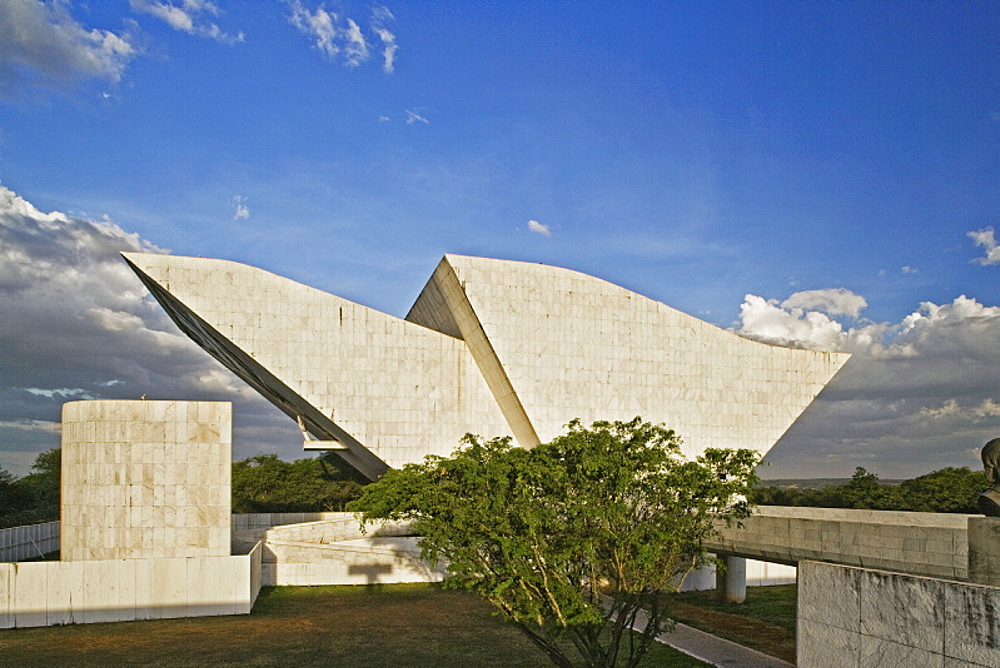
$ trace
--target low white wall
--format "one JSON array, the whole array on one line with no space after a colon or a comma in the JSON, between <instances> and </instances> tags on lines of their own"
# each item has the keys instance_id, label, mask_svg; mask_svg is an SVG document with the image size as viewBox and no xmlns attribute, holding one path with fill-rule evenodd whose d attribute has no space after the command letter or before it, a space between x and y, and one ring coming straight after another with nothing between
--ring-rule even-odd
<instances>
[{"instance_id":1,"label":"low white wall","mask_svg":"<svg viewBox=\"0 0 1000 668\"><path fill-rule=\"evenodd\" d=\"M304 512L300 513L249 513L233 514L231 524L233 532L242 531L268 529L275 526L327 520L335 520L346 516L354 517L354 513L342 512Z\"/></svg>"},{"instance_id":2,"label":"low white wall","mask_svg":"<svg viewBox=\"0 0 1000 668\"><path fill-rule=\"evenodd\" d=\"M1000 588L961 582L803 560L799 565L797 663L800 668L845 668L875 666L1000 666Z\"/></svg>"},{"instance_id":3,"label":"low white wall","mask_svg":"<svg viewBox=\"0 0 1000 668\"><path fill-rule=\"evenodd\" d=\"M24 559L32 559L59 549L60 525L58 521L14 527L0 530L0 562L12 562Z\"/></svg>"},{"instance_id":4,"label":"low white wall","mask_svg":"<svg viewBox=\"0 0 1000 668\"><path fill-rule=\"evenodd\" d=\"M15 628L69 624L219 615L248 614L260 588L260 568L261 548L258 544L249 554L224 557L179 557L152 559L123 559L92 561L62 561L0 564L0 628Z\"/></svg>"},{"instance_id":5,"label":"low white wall","mask_svg":"<svg viewBox=\"0 0 1000 668\"><path fill-rule=\"evenodd\" d=\"M279 525L263 531L264 549L262 560L264 585L311 585L433 582L442 580L446 572L443 567L432 568L420 559L420 548L405 524L373 524L363 533L354 513L324 513L326 520ZM246 531L251 534L260 529Z\"/></svg>"}]
</instances>

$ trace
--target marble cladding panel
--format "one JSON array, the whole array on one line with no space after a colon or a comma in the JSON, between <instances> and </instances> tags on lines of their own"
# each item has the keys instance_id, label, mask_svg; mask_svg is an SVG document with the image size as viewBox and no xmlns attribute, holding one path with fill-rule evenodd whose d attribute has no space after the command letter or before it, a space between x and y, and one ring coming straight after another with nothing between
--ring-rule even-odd
<instances>
[{"instance_id":1,"label":"marble cladding panel","mask_svg":"<svg viewBox=\"0 0 1000 668\"><path fill-rule=\"evenodd\" d=\"M896 665L903 666L1000 666L1000 589L962 582L807 561L799 564L798 617L798 665L803 667Z\"/></svg>"},{"instance_id":2,"label":"marble cladding panel","mask_svg":"<svg viewBox=\"0 0 1000 668\"><path fill-rule=\"evenodd\" d=\"M260 586L259 577L252 582L252 572L260 569L260 550L247 555L216 557L170 557L158 559L117 559L93 561L64 561L0 564L0 629L181 617L242 614L249 612Z\"/></svg>"},{"instance_id":3,"label":"marble cladding panel","mask_svg":"<svg viewBox=\"0 0 1000 668\"><path fill-rule=\"evenodd\" d=\"M62 458L61 558L68 561L128 558L223 556L229 555L231 492L231 404L216 402L86 401L65 404L63 417Z\"/></svg>"},{"instance_id":4,"label":"marble cladding panel","mask_svg":"<svg viewBox=\"0 0 1000 668\"><path fill-rule=\"evenodd\" d=\"M393 467L420 460L427 454L450 454L469 430L487 436L509 434L508 426L463 341L252 267L220 260L142 255L132 257L143 270L295 392Z\"/></svg>"},{"instance_id":5,"label":"marble cladding panel","mask_svg":"<svg viewBox=\"0 0 1000 668\"><path fill-rule=\"evenodd\" d=\"M451 264L477 319L474 324L455 318L466 336L478 324L542 442L562 432L567 421L577 416L586 423L598 419L627 419L639 414L649 420L666 422L683 436L688 454L696 454L708 447L749 447L765 453L844 363L847 355L786 349L746 340L610 283L571 271L542 265L448 255L445 259Z\"/></svg>"},{"instance_id":6,"label":"marble cladding panel","mask_svg":"<svg viewBox=\"0 0 1000 668\"><path fill-rule=\"evenodd\" d=\"M468 430L488 437L511 433L528 446L561 433L569 419L628 419L637 415L677 428L692 456L709 447L749 447L766 453L844 362L845 355L784 349L748 341L622 288L576 272L542 265L446 255L411 311L408 322L251 267L226 261L151 255L129 255L142 270L293 390L393 467L420 459L427 453L449 454Z\"/></svg>"}]
</instances>

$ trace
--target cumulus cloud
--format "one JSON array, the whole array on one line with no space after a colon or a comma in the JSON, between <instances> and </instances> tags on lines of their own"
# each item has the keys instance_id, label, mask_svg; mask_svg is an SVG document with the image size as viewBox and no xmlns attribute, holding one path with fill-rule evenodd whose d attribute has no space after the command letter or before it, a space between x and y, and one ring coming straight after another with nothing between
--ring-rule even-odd
<instances>
[{"instance_id":1,"label":"cumulus cloud","mask_svg":"<svg viewBox=\"0 0 1000 668\"><path fill-rule=\"evenodd\" d=\"M800 291L792 295L782 303L782 307L788 309L810 309L820 311L832 315L844 315L854 318L858 318L860 314L868 305L867 300L863 297L843 288Z\"/></svg>"},{"instance_id":2,"label":"cumulus cloud","mask_svg":"<svg viewBox=\"0 0 1000 668\"><path fill-rule=\"evenodd\" d=\"M543 224L535 220L529 220L527 224L529 231L533 232L545 237L551 237L551 231L548 225Z\"/></svg>"},{"instance_id":3,"label":"cumulus cloud","mask_svg":"<svg viewBox=\"0 0 1000 668\"><path fill-rule=\"evenodd\" d=\"M830 290L822 300L813 291L795 294L782 302L746 295L736 333L773 344L853 353L853 357L802 418L787 433L768 457L784 476L850 475L856 466L863 466L885 477L908 477L946 466L977 465L973 453L1000 430L1000 390L995 379L1000 364L1000 307L987 306L963 295L946 304L924 303L897 323L875 323L861 319L862 298Z\"/></svg>"},{"instance_id":4,"label":"cumulus cloud","mask_svg":"<svg viewBox=\"0 0 1000 668\"><path fill-rule=\"evenodd\" d=\"M45 3L40 0L0 0L0 97L14 99L24 95L25 91L41 89L66 93L93 79L114 83L119 82L128 64L141 51L132 30L112 31L86 28L71 15L67 4L60 2Z\"/></svg>"},{"instance_id":5,"label":"cumulus cloud","mask_svg":"<svg viewBox=\"0 0 1000 668\"><path fill-rule=\"evenodd\" d=\"M283 443L295 443L294 426L183 335L174 325L119 256L120 251L165 252L109 220L93 221L56 212L44 213L7 188L0 186L0 421L0 465L17 474L24 474L37 453L59 445L56 433L62 402L90 398L162 399L233 400L244 426L233 424L236 434L248 424L258 434L288 433ZM248 443L250 450L258 450L260 443Z\"/></svg>"},{"instance_id":6,"label":"cumulus cloud","mask_svg":"<svg viewBox=\"0 0 1000 668\"><path fill-rule=\"evenodd\" d=\"M973 241L976 246L981 246L986 253L985 257L976 258L972 261L977 264L986 265L991 265L1000 264L1000 248L995 238L994 230L991 226L975 231L966 233Z\"/></svg>"},{"instance_id":7,"label":"cumulus cloud","mask_svg":"<svg viewBox=\"0 0 1000 668\"><path fill-rule=\"evenodd\" d=\"M233 207L233 220L245 220L250 218L250 211L247 202L247 197L236 195L230 200Z\"/></svg>"},{"instance_id":8,"label":"cumulus cloud","mask_svg":"<svg viewBox=\"0 0 1000 668\"><path fill-rule=\"evenodd\" d=\"M245 37L242 31L234 35L223 32L221 28L208 17L218 17L220 10L216 4L207 0L182 0L180 5L168 1L158 0L129 0L130 5L134 11L147 14L163 20L173 29L193 35L207 37L225 44L233 44L244 41Z\"/></svg>"}]
</instances>

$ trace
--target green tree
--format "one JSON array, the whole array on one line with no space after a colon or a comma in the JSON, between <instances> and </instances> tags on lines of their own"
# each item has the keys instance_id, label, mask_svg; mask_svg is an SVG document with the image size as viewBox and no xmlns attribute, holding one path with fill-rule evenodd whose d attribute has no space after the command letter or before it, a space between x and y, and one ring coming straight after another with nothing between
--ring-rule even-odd
<instances>
[{"instance_id":1,"label":"green tree","mask_svg":"<svg viewBox=\"0 0 1000 668\"><path fill-rule=\"evenodd\" d=\"M318 512L343 510L346 503L360 496L361 486L333 464L324 457L305 458L290 462L283 461L273 454L265 454L234 462L231 483L233 512L241 513L260 512Z\"/></svg>"},{"instance_id":2,"label":"green tree","mask_svg":"<svg viewBox=\"0 0 1000 668\"><path fill-rule=\"evenodd\" d=\"M60 503L60 490L61 450L56 448L37 455L32 466L32 473L16 479L7 471L0 470L0 528L23 525L55 520L59 519Z\"/></svg>"},{"instance_id":3,"label":"green tree","mask_svg":"<svg viewBox=\"0 0 1000 668\"><path fill-rule=\"evenodd\" d=\"M897 488L889 487L881 484L877 475L869 472L864 467L857 467L852 479L843 489L844 506L849 508L862 509L897 510L901 509L902 501Z\"/></svg>"},{"instance_id":4,"label":"green tree","mask_svg":"<svg viewBox=\"0 0 1000 668\"><path fill-rule=\"evenodd\" d=\"M509 437L484 440L468 434L452 457L429 456L425 462L390 471L378 482L366 487L361 498L347 506L368 521L380 518L411 521L426 560L446 563L451 575L445 583L480 593L535 643L557 666L573 666L573 654L589 666L636 666L655 637L670 625L660 594L678 589L683 578L708 560L702 541L715 533L714 522L720 519L730 522L750 515L744 497L755 480L756 453L748 450L710 450L692 462L680 455L680 440L674 431L636 419L629 422L595 422L590 429L573 420L567 434L529 450L512 446ZM645 632L636 635L627 631L642 611L649 617Z\"/></svg>"},{"instance_id":5,"label":"green tree","mask_svg":"<svg viewBox=\"0 0 1000 668\"><path fill-rule=\"evenodd\" d=\"M982 471L973 471L966 467L948 467L901 483L900 488L903 507L907 510L923 512L947 512L980 514L977 504L978 496L991 486Z\"/></svg>"}]
</instances>

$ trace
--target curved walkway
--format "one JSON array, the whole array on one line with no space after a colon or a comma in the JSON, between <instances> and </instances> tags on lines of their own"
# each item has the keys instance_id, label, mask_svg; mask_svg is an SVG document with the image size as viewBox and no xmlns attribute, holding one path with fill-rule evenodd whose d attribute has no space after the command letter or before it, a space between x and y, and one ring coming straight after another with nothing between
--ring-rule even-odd
<instances>
[{"instance_id":1,"label":"curved walkway","mask_svg":"<svg viewBox=\"0 0 1000 668\"><path fill-rule=\"evenodd\" d=\"M678 623L673 631L659 635L657 640L692 657L721 668L794 668L794 665L777 658L688 626Z\"/></svg>"}]
</instances>

